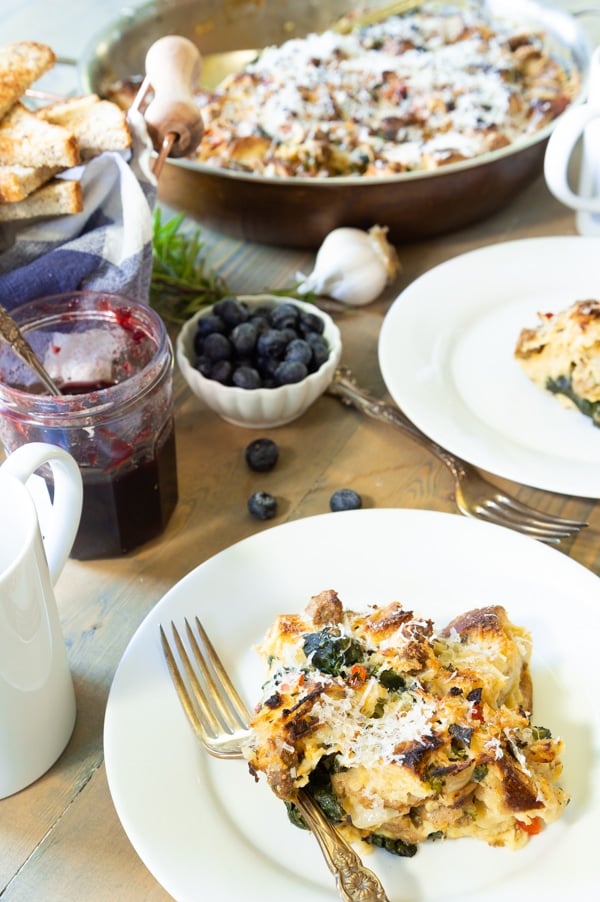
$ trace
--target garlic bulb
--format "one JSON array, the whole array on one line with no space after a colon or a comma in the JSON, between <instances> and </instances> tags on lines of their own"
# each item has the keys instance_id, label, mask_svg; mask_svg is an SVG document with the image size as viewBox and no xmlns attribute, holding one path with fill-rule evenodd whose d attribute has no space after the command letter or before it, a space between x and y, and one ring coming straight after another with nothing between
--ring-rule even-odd
<instances>
[{"instance_id":1,"label":"garlic bulb","mask_svg":"<svg viewBox=\"0 0 600 902\"><path fill-rule=\"evenodd\" d=\"M358 228L346 227L337 228L327 235L317 253L313 271L307 276L300 273L297 277L302 280L295 290L300 294L312 293L329 297L351 306L361 306L374 301L381 293L386 285L393 280L401 269L396 252L387 239L387 228L375 225L367 232Z\"/></svg>"}]
</instances>

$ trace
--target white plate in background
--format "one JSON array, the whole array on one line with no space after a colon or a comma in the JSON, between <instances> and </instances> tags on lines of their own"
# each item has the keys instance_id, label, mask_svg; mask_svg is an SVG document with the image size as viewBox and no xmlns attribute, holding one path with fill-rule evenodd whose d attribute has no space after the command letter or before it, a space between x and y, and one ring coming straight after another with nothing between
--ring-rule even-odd
<instances>
[{"instance_id":1,"label":"white plate in background","mask_svg":"<svg viewBox=\"0 0 600 902\"><path fill-rule=\"evenodd\" d=\"M555 397L532 384L513 356L520 330L537 326L537 312L558 311L581 299L600 298L600 239L573 236L526 239L487 246L451 259L425 273L408 286L393 303L384 319L379 340L379 363L386 386L396 403L421 430L441 445L476 466L507 479L541 489L583 497L600 498L600 429L580 412L563 408Z\"/></svg>"}]
</instances>

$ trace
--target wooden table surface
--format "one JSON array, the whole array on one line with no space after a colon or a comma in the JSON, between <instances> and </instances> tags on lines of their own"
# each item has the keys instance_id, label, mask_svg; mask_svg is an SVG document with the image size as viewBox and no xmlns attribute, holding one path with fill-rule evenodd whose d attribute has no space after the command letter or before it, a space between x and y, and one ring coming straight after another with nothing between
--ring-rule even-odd
<instances>
[{"instance_id":1,"label":"wooden table surface","mask_svg":"<svg viewBox=\"0 0 600 902\"><path fill-rule=\"evenodd\" d=\"M136 628L164 593L199 563L238 540L279 523L328 511L328 500L334 489L349 485L362 494L365 506L455 511L451 478L444 466L408 438L388 426L376 424L325 395L300 420L271 432L281 448L281 460L264 485L279 498L278 518L263 525L248 515L245 502L257 483L242 459L246 444L266 430L248 430L225 423L195 399L176 372L176 428L180 502L164 534L135 553L118 559L86 562L69 561L57 585L56 594L76 688L78 717L72 740L56 765L39 782L0 803L0 898L5 902L31 902L163 900L169 898L134 852L113 807L105 775L102 735L107 696L117 665ZM344 358L362 385L376 395L386 395L377 360L377 342L381 324L392 300L403 287L438 263L474 248L514 238L575 234L574 215L553 200L541 178L516 201L487 221L444 237L399 248L403 272L375 304L336 318L343 334ZM120 9L121 3L107 2L73 5L68 2L22 2L16 11L9 0L1 0L0 15L4 41L35 38L52 43L61 54L78 54L83 41ZM296 271L309 268L314 254L245 244L204 230L211 266L220 272L233 292L250 293L292 284ZM524 500L552 512L589 518L590 528L564 546L563 552L598 574L600 570L600 505L594 501L554 495L497 480Z\"/></svg>"}]
</instances>

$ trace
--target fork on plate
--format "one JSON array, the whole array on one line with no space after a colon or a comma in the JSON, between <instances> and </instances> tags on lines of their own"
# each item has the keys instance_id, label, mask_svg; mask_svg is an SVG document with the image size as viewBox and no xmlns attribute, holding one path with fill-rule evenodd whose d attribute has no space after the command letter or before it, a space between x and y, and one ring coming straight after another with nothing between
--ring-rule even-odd
<instances>
[{"instance_id":1,"label":"fork on plate","mask_svg":"<svg viewBox=\"0 0 600 902\"><path fill-rule=\"evenodd\" d=\"M195 735L209 754L219 758L242 758L241 745L248 733L249 711L239 695L198 617L194 617L193 625L185 618L186 646L175 624L171 621L172 643L168 640L166 629L160 625L161 643L170 674L182 706ZM364 867L355 850L345 841L326 817L308 792L300 788L295 802L306 823L317 840L329 869L334 876L340 897L345 902L390 902L376 874Z\"/></svg>"},{"instance_id":2,"label":"fork on plate","mask_svg":"<svg viewBox=\"0 0 600 902\"><path fill-rule=\"evenodd\" d=\"M553 516L524 504L501 490L483 477L475 467L448 451L427 436L395 405L377 399L358 387L351 371L346 367L339 367L327 393L336 397L348 406L352 406L373 419L393 425L413 438L445 464L452 474L455 484L455 498L458 509L465 515L510 528L547 543L556 543L563 539L576 534L589 524L582 521Z\"/></svg>"}]
</instances>

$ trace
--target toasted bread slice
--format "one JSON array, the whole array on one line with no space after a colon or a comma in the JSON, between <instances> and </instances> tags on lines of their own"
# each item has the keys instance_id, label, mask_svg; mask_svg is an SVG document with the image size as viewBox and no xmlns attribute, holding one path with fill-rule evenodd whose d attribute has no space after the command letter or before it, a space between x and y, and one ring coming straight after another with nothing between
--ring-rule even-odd
<instances>
[{"instance_id":1,"label":"toasted bread slice","mask_svg":"<svg viewBox=\"0 0 600 902\"><path fill-rule=\"evenodd\" d=\"M0 222L4 222L39 218L54 217L59 215L83 212L83 194L81 185L78 181L56 178L47 183L19 202L0 204Z\"/></svg>"},{"instance_id":2,"label":"toasted bread slice","mask_svg":"<svg viewBox=\"0 0 600 902\"><path fill-rule=\"evenodd\" d=\"M0 203L10 203L20 201L47 182L60 171L60 167L33 167L16 165L12 166L0 166Z\"/></svg>"},{"instance_id":3,"label":"toasted bread slice","mask_svg":"<svg viewBox=\"0 0 600 902\"><path fill-rule=\"evenodd\" d=\"M102 100L95 94L71 98L38 109L35 114L39 119L67 129L75 136L78 142L82 160L89 159L104 151L128 149L131 145L131 135L125 112L114 103L107 100Z\"/></svg>"},{"instance_id":4,"label":"toasted bread slice","mask_svg":"<svg viewBox=\"0 0 600 902\"><path fill-rule=\"evenodd\" d=\"M0 47L0 118L4 115L21 97L27 89L55 64L56 56L49 46L28 40Z\"/></svg>"},{"instance_id":5,"label":"toasted bread slice","mask_svg":"<svg viewBox=\"0 0 600 902\"><path fill-rule=\"evenodd\" d=\"M21 103L16 103L0 122L0 165L43 166L57 166L65 169L80 163L80 153L76 137L67 129L41 120Z\"/></svg>"}]
</instances>

